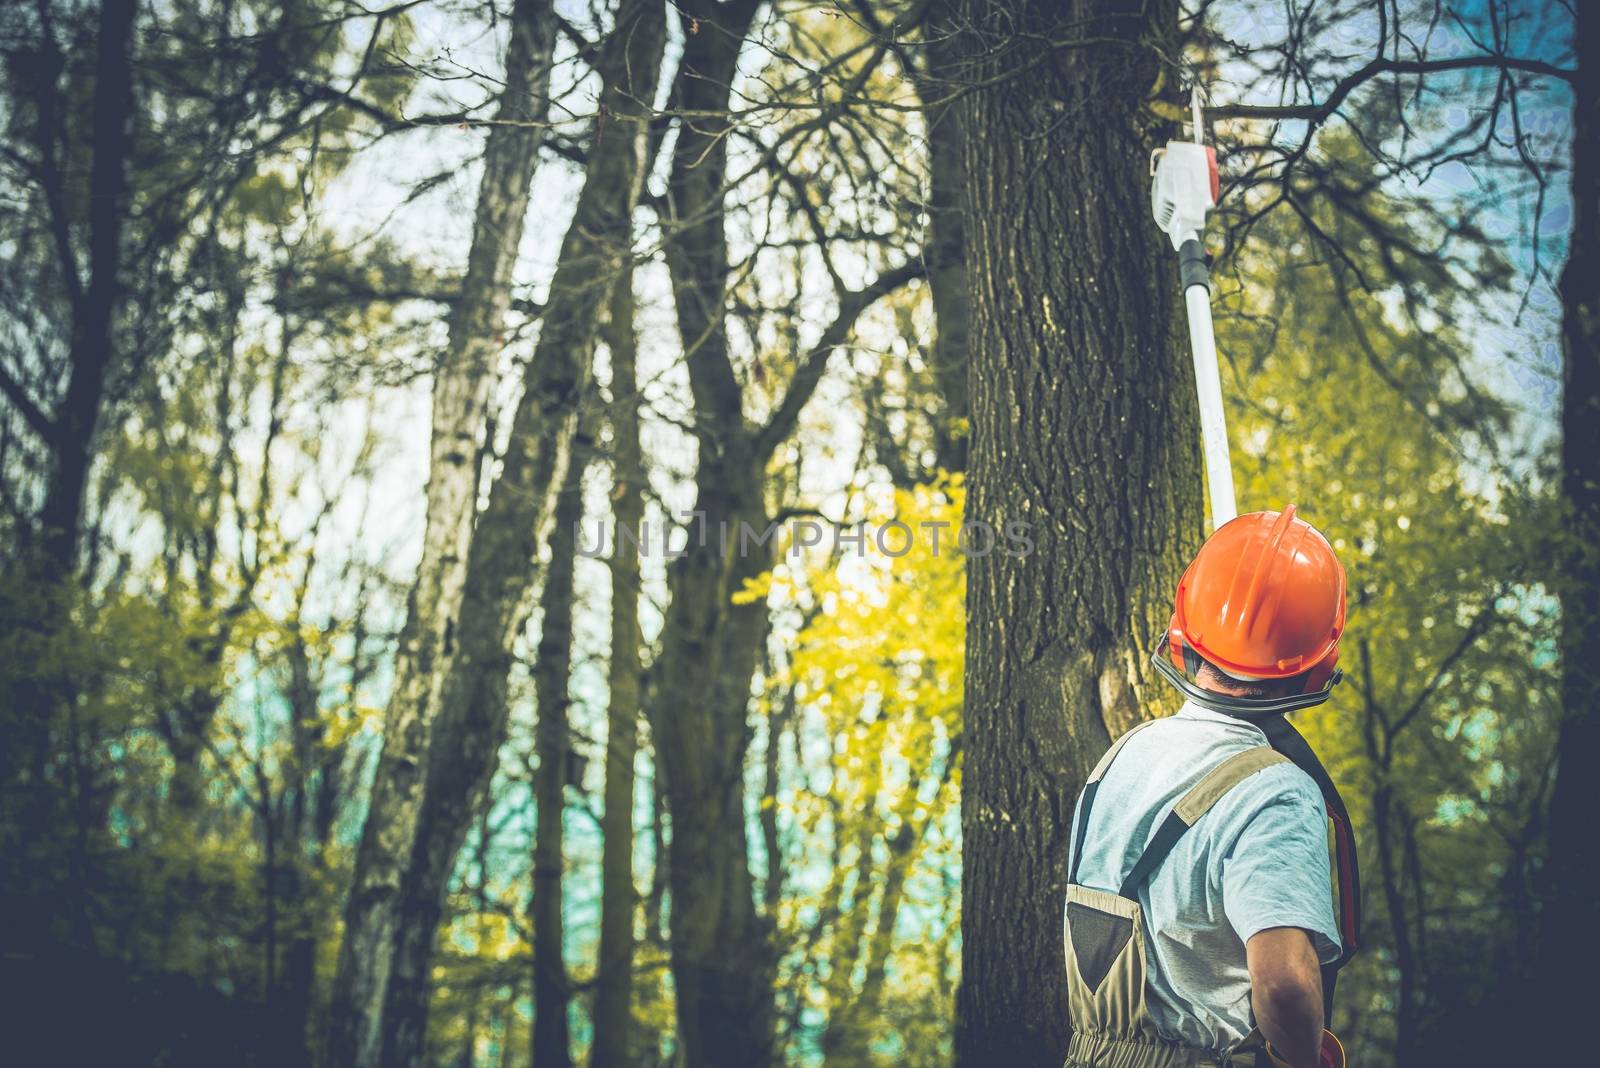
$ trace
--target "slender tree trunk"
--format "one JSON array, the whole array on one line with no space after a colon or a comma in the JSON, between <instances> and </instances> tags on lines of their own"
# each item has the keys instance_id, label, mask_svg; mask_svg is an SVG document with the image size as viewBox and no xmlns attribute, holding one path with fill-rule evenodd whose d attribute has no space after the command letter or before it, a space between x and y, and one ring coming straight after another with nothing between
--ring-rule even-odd
<instances>
[{"instance_id":1,"label":"slender tree trunk","mask_svg":"<svg viewBox=\"0 0 1600 1068\"><path fill-rule=\"evenodd\" d=\"M743 397L729 361L725 316L728 259L722 207L730 88L738 55L757 5L751 0L726 5L697 0L684 8L698 30L686 36L676 92L680 106L697 117L679 125L668 192L675 231L667 253L693 394L698 448L696 515L684 553L671 567L658 688L650 711L658 761L671 818L669 881L671 900L670 940L680 1049L690 1067L758 1068L771 1060L773 957L754 900L743 805L743 759L748 743L747 710L764 605L731 605L731 595L763 569L767 553L759 546L742 553L736 543L741 519L764 529L761 463L752 463L753 445L742 410Z\"/></svg>"},{"instance_id":2,"label":"slender tree trunk","mask_svg":"<svg viewBox=\"0 0 1600 1068\"><path fill-rule=\"evenodd\" d=\"M398 654L381 753L347 907L330 1015L329 1064L371 1068L378 1063L382 1038L380 1025L395 942L402 874L413 842L431 721L436 711L437 687L449 664L454 626L478 492L477 441L486 417L512 279L546 114L555 26L550 0L515 0L506 59L506 80L496 117L513 122L490 128L463 291L450 316L448 345L435 374L424 546Z\"/></svg>"},{"instance_id":3,"label":"slender tree trunk","mask_svg":"<svg viewBox=\"0 0 1600 1068\"><path fill-rule=\"evenodd\" d=\"M795 717L796 707L795 689L792 685L786 688L782 700L772 706L767 719L767 742L763 760L764 783L760 816L766 864L766 871L762 889L764 910L769 917L775 917L783 895L785 861L779 825L777 798L780 785L780 766L782 741Z\"/></svg>"},{"instance_id":4,"label":"slender tree trunk","mask_svg":"<svg viewBox=\"0 0 1600 1068\"><path fill-rule=\"evenodd\" d=\"M541 599L542 623L533 673L538 715L535 733L536 767L533 784L536 809L531 898L534 1020L531 1036L531 1062L538 1068L567 1068L571 1063L568 1017L569 985L564 959L563 875L564 799L570 743L568 688L572 655L572 621L575 598L576 527L583 519L583 463L593 444L580 432L557 505L550 543L550 562Z\"/></svg>"},{"instance_id":5,"label":"slender tree trunk","mask_svg":"<svg viewBox=\"0 0 1600 1068\"><path fill-rule=\"evenodd\" d=\"M864 939L870 919L874 889L872 878L874 868L873 847L876 835L869 826L860 837L854 882L850 888L848 904L844 901L842 880L833 910L836 917L828 955L830 972L824 986L828 1010L827 1025L820 1040L824 1059L850 1063L860 1059L868 1040L859 1032L863 1019L853 978L865 952Z\"/></svg>"},{"instance_id":6,"label":"slender tree trunk","mask_svg":"<svg viewBox=\"0 0 1600 1068\"><path fill-rule=\"evenodd\" d=\"M827 953L829 972L822 988L828 1008L828 1024L823 1033L821 1043L824 1059L849 1060L845 1055L852 1042L849 1034L856 1019L853 1003L855 998L854 975L863 953L863 939L869 923L874 889L872 878L874 867L873 847L877 829L865 820L858 836L854 878L848 881L843 875L835 881L833 898L828 910L833 918Z\"/></svg>"},{"instance_id":7,"label":"slender tree trunk","mask_svg":"<svg viewBox=\"0 0 1600 1068\"><path fill-rule=\"evenodd\" d=\"M651 776L651 845L652 867L650 885L644 904L646 937L658 945L666 947L668 940L663 907L670 871L670 851L666 843L669 817L666 810L665 791L658 758L655 762L656 773ZM651 700L646 707L653 707L655 701Z\"/></svg>"},{"instance_id":8,"label":"slender tree trunk","mask_svg":"<svg viewBox=\"0 0 1600 1068\"><path fill-rule=\"evenodd\" d=\"M134 103L132 65L136 4L131 0L103 0L98 17L95 76L92 106L93 144L88 205L88 283L79 294L75 278L68 386L53 416L54 460L39 521L45 578L65 582L75 571L86 489L107 376L114 355L114 322L122 301L122 235L129 208L127 171Z\"/></svg>"},{"instance_id":9,"label":"slender tree trunk","mask_svg":"<svg viewBox=\"0 0 1600 1068\"><path fill-rule=\"evenodd\" d=\"M527 617L539 546L550 534L555 502L569 462L602 307L618 270L631 254L632 216L644 179L649 118L661 60L665 18L661 0L624 0L597 64L604 85L598 105L604 122L589 151L584 186L562 246L524 392L516 408L500 473L472 538L454 634L455 650L441 688L412 843L399 890L401 913L383 1024L385 1064L403 1068L421 1064L434 939L451 870L472 817L474 804L493 772L506 731L506 685L516 643Z\"/></svg>"},{"instance_id":10,"label":"slender tree trunk","mask_svg":"<svg viewBox=\"0 0 1600 1068\"><path fill-rule=\"evenodd\" d=\"M1059 1066L1068 1036L1061 927L1071 813L1087 773L1112 738L1166 699L1147 664L1151 640L1165 625L1182 562L1199 540L1202 513L1194 384L1178 335L1176 263L1149 217L1147 166L1161 129L1147 110L1163 54L1174 55L1177 4L1094 1L1054 5L1002 0L966 0L962 36L973 88L959 103L963 128L985 133L965 140L965 218L973 329L970 372L972 424L967 521L1003 531L1008 523L1023 524L1033 548L970 553L963 784L962 982L957 995L956 1052L959 1065Z\"/></svg>"},{"instance_id":11,"label":"slender tree trunk","mask_svg":"<svg viewBox=\"0 0 1600 1068\"><path fill-rule=\"evenodd\" d=\"M887 974L887 966L896 943L895 926L905 898L906 885L931 822L936 818L938 794L924 804L916 792L908 791L908 798L901 810L901 827L887 842L890 857L874 932L869 950L859 1003L862 1016L869 1019L879 1010ZM948 770L936 790L943 792L950 777ZM921 820L915 818L918 807L925 809Z\"/></svg>"},{"instance_id":12,"label":"slender tree trunk","mask_svg":"<svg viewBox=\"0 0 1600 1068\"><path fill-rule=\"evenodd\" d=\"M1540 1030L1557 1046L1588 1018L1591 1007L1586 984L1573 980L1600 955L1600 847L1592 826L1600 804L1600 652L1600 428L1600 59L1600 11L1592 4L1577 4L1571 189L1572 225L1568 261L1559 280L1563 305L1564 391L1562 414L1563 489L1568 509L1562 555L1566 573L1562 577L1562 716L1558 742L1558 767L1549 807L1549 834L1545 865L1547 903L1543 915L1540 952L1542 983L1535 997Z\"/></svg>"},{"instance_id":13,"label":"slender tree trunk","mask_svg":"<svg viewBox=\"0 0 1600 1068\"><path fill-rule=\"evenodd\" d=\"M490 908L488 891L489 869L488 855L492 836L490 816L493 801L487 795L480 807L474 863L477 869L477 880L474 892L478 921L477 935L481 953L483 941L487 936L489 924L485 920ZM483 984L474 983L468 994L467 1006L464 1012L462 1041L457 1058L457 1068L474 1068L475 1064L481 1006L484 996ZM489 1033L493 1035L495 1011L491 1010L489 1022Z\"/></svg>"},{"instance_id":14,"label":"slender tree trunk","mask_svg":"<svg viewBox=\"0 0 1600 1068\"><path fill-rule=\"evenodd\" d=\"M905 897L906 885L930 824L940 818L939 794L948 788L954 764L948 762L932 796L924 799L918 783L928 769L932 752L906 755L913 769L913 779L903 792L897 807L898 830L883 837L888 859L882 869L882 884L872 931L861 957L862 980L858 991L830 1001L827 1027L822 1042L826 1054L846 1064L871 1061L871 1046L877 1035L878 1014L881 1010L888 964L896 945L895 928ZM958 754L952 751L945 759L953 763Z\"/></svg>"},{"instance_id":15,"label":"slender tree trunk","mask_svg":"<svg viewBox=\"0 0 1600 1068\"><path fill-rule=\"evenodd\" d=\"M844 1064L870 1063L888 962L894 947L894 929L904 897L905 884L913 863L921 828L907 819L886 841L889 853L873 929L858 963L863 968L863 978L858 991L847 986L844 997L831 1002L827 1026L821 1043L827 1056ZM865 910L871 902L863 900L856 907ZM908 789L908 794L914 798L916 791Z\"/></svg>"},{"instance_id":16,"label":"slender tree trunk","mask_svg":"<svg viewBox=\"0 0 1600 1068\"><path fill-rule=\"evenodd\" d=\"M1393 838L1394 822L1397 818L1392 789L1381 785L1374 793L1372 817L1383 889L1398 977L1395 1017L1396 1036L1392 1062L1395 1068L1405 1068L1413 1062L1417 1050L1416 989L1416 969L1404 897Z\"/></svg>"},{"instance_id":17,"label":"slender tree trunk","mask_svg":"<svg viewBox=\"0 0 1600 1068\"><path fill-rule=\"evenodd\" d=\"M51 456L36 527L21 540L14 574L0 574L0 616L13 657L0 698L0 724L6 740L0 747L0 810L15 833L0 841L11 864L34 873L27 899L9 907L12 946L48 937L51 916L70 914L74 941L91 949L96 938L88 904L90 840L105 827L105 793L94 780L93 732L77 710L78 680L64 669L60 645L71 626L86 497L108 374L114 362L117 317L124 304L123 230L129 213L128 166L135 101L132 71L136 7L132 0L103 0L96 19L91 117L92 140L86 213L88 284L84 284L75 252L63 237L60 268L72 306L65 390L53 413L37 412L32 420ZM38 91L51 107L68 108L68 94L82 88L54 81ZM62 197L52 196L53 223L66 235L73 226ZM55 875L59 828L71 827L65 871ZM52 143L45 153L66 155L69 145ZM35 849L49 855L34 861Z\"/></svg>"},{"instance_id":18,"label":"slender tree trunk","mask_svg":"<svg viewBox=\"0 0 1600 1068\"><path fill-rule=\"evenodd\" d=\"M932 350L933 373L945 406L935 439L938 462L945 470L963 471L967 464L970 410L968 383L968 355L971 315L961 200L964 141L960 112L951 100L961 85L957 9L957 0L935 0L925 24L927 68L917 81L928 136L930 237L926 253L930 266L928 278L936 328Z\"/></svg>"},{"instance_id":19,"label":"slender tree trunk","mask_svg":"<svg viewBox=\"0 0 1600 1068\"><path fill-rule=\"evenodd\" d=\"M602 895L590 1068L625 1068L635 1062L631 1038L634 923L637 895L633 872L635 765L638 746L638 719L641 712L639 594L640 575L639 544L621 532L638 533L643 517L644 466L641 452L632 270L625 270L616 283L606 338L611 360L611 421L615 490L612 508L614 523L611 568L611 646L608 680L607 735L601 872Z\"/></svg>"},{"instance_id":20,"label":"slender tree trunk","mask_svg":"<svg viewBox=\"0 0 1600 1068\"><path fill-rule=\"evenodd\" d=\"M919 263L888 270L861 290L840 294L840 310L814 350L804 356L767 423L753 426L744 414L742 392L729 357L725 310L729 267L723 208L730 84L757 0L722 4L696 0L684 6L696 29L686 37L675 99L693 119L680 122L669 183L670 239L665 247L693 398L697 447L696 502L686 547L669 572L670 597L651 718L658 768L671 815L669 882L672 900L670 941L680 1049L690 1068L749 1068L770 1062L773 1054L775 961L766 920L756 909L744 805L744 765L752 734L749 718L750 689L766 627L766 603L734 604L733 595L770 567L772 550L764 500L765 467L775 448L787 438L824 372L829 353L846 343L857 316L879 297L924 272Z\"/></svg>"},{"instance_id":21,"label":"slender tree trunk","mask_svg":"<svg viewBox=\"0 0 1600 1068\"><path fill-rule=\"evenodd\" d=\"M1368 639L1358 640L1356 662L1363 701L1362 735L1366 755L1373 769L1376 782L1371 799L1372 823L1397 976L1397 996L1395 1004L1395 1039L1392 1057L1395 1068L1411 1064L1416 1052L1416 998L1417 974L1393 832L1397 818L1397 801L1390 783L1393 743L1389 722L1377 700Z\"/></svg>"},{"instance_id":22,"label":"slender tree trunk","mask_svg":"<svg viewBox=\"0 0 1600 1068\"><path fill-rule=\"evenodd\" d=\"M772 1057L774 957L764 920L755 907L744 805L744 763L750 742L749 691L766 627L765 603L733 604L732 596L771 565L763 487L767 459L788 434L823 373L827 354L845 342L856 317L871 301L922 271L917 265L886 272L868 288L843 296L839 314L801 364L769 422L753 428L743 414L743 397L729 360L725 313L728 266L722 211L726 119L699 117L727 113L729 83L754 3L736 24L731 4L700 17L700 31L687 39L677 94L696 121L680 126L669 189L676 234L666 250L694 397L698 453L696 506L687 546L668 574L671 600L663 635L659 685L651 710L658 765L671 816L669 879L672 898L671 943L679 1035L689 1066L764 1065Z\"/></svg>"},{"instance_id":23,"label":"slender tree trunk","mask_svg":"<svg viewBox=\"0 0 1600 1068\"><path fill-rule=\"evenodd\" d=\"M314 801L312 779L326 758L324 721L318 714L319 681L312 671L311 652L299 638L300 616L298 607L287 629L297 636L285 652L291 669L288 696L291 720L291 759L288 768L286 837L293 851L285 865L287 934L282 966L272 997L277 1002L280 1033L273 1037L279 1051L272 1055L274 1064L287 1068L311 1065L312 1036L309 1029L316 972L316 955L321 919L310 892L315 877L323 868L323 854L332 820Z\"/></svg>"}]
</instances>

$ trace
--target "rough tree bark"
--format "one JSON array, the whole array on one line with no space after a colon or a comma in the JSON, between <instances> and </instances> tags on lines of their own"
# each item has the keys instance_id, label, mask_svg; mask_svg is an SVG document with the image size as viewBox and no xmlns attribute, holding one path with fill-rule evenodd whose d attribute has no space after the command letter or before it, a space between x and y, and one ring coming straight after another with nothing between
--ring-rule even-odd
<instances>
[{"instance_id":1,"label":"rough tree bark","mask_svg":"<svg viewBox=\"0 0 1600 1068\"><path fill-rule=\"evenodd\" d=\"M1600 801L1600 677L1600 487L1600 60L1600 9L1577 4L1571 188L1572 226L1568 260L1559 281L1563 306L1564 390L1562 413L1563 490L1568 510L1564 532L1561 635L1563 716L1558 737L1558 767L1549 808L1549 832L1545 866L1548 898L1543 916L1540 955L1542 983L1534 996L1534 1011L1543 1019L1538 1030L1559 1046L1591 1009L1586 984L1574 980L1600 951L1600 849L1592 827Z\"/></svg>"},{"instance_id":2,"label":"rough tree bark","mask_svg":"<svg viewBox=\"0 0 1600 1068\"><path fill-rule=\"evenodd\" d=\"M540 636L532 671L537 705L535 736L536 767L533 777L536 819L532 865L531 921L534 1020L530 1038L532 1063L543 1068L565 1068L571 1064L568 1018L569 985L564 959L563 881L564 803L569 747L568 689L572 654L577 528L583 515L582 474L592 446L581 423L556 509L550 540L550 560L541 597Z\"/></svg>"},{"instance_id":3,"label":"rough tree bark","mask_svg":"<svg viewBox=\"0 0 1600 1068\"><path fill-rule=\"evenodd\" d=\"M963 128L985 134L966 139L964 201L972 316L968 523L1026 524L1032 553L974 552L969 559L963 794L962 982L957 995L956 1050L959 1065L1059 1066L1068 1035L1061 927L1071 812L1086 774L1111 739L1165 699L1146 664L1150 639L1165 623L1182 561L1199 543L1202 503L1193 379L1179 339L1175 259L1149 218L1147 166L1160 129L1147 107L1176 33L1177 4L1094 1L1055 5L1009 0L965 0L961 36L970 90L959 103Z\"/></svg>"},{"instance_id":4,"label":"rough tree bark","mask_svg":"<svg viewBox=\"0 0 1600 1068\"><path fill-rule=\"evenodd\" d=\"M604 86L598 104L600 125L588 153L585 182L561 248L523 394L516 408L500 472L472 537L453 634L456 646L440 689L415 828L399 890L401 908L384 1016L384 1064L409 1068L422 1062L433 951L448 880L484 785L492 775L507 728L507 679L534 587L538 550L551 531L555 502L569 462L603 306L616 274L631 254L632 217L645 177L649 125L665 34L665 11L661 0L624 0L596 64Z\"/></svg>"},{"instance_id":5,"label":"rough tree bark","mask_svg":"<svg viewBox=\"0 0 1600 1068\"><path fill-rule=\"evenodd\" d=\"M611 646L608 673L607 733L601 870L602 896L590 1068L625 1068L635 1062L631 1039L631 1009L634 923L637 895L633 872L635 763L638 746L638 718L641 712L639 595L640 567L638 542L622 536L623 531L638 532L643 516L644 467L641 453L632 271L625 269L616 281L605 339L610 352L613 477L616 487L613 497L614 536L611 563Z\"/></svg>"},{"instance_id":6,"label":"rough tree bark","mask_svg":"<svg viewBox=\"0 0 1600 1068\"><path fill-rule=\"evenodd\" d=\"M398 918L400 883L415 830L430 724L436 710L437 686L449 662L453 617L457 608L478 493L478 438L484 426L511 288L512 272L528 209L529 188L543 136L555 29L551 0L515 0L506 57L506 80L495 117L523 124L493 125L488 136L466 273L449 321L448 343L435 372L424 547L399 646L381 753L347 907L329 1019L329 1063L370 1068L380 1055L380 1024Z\"/></svg>"}]
</instances>

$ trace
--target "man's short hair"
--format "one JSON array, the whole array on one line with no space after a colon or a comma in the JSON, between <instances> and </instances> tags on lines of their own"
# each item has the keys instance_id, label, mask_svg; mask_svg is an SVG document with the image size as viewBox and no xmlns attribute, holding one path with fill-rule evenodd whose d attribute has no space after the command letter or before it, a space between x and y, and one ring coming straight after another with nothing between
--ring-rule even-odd
<instances>
[{"instance_id":1,"label":"man's short hair","mask_svg":"<svg viewBox=\"0 0 1600 1068\"><path fill-rule=\"evenodd\" d=\"M1230 675L1207 661L1202 661L1200 667L1196 673L1197 679L1208 682L1233 696L1260 698L1275 698L1299 693L1304 689L1304 674L1282 679L1241 679Z\"/></svg>"}]
</instances>

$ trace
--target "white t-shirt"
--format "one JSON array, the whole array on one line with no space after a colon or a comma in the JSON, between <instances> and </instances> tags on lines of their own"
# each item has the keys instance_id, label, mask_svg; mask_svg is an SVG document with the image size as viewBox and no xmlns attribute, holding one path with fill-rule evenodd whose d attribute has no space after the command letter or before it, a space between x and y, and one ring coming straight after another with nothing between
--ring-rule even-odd
<instances>
[{"instance_id":1,"label":"white t-shirt","mask_svg":"<svg viewBox=\"0 0 1600 1068\"><path fill-rule=\"evenodd\" d=\"M1292 764L1275 764L1242 780L1178 840L1176 847L1136 892L1146 923L1148 1011L1162 1036L1204 1049L1223 1049L1243 1039L1250 1029L1250 989L1244 945L1250 936L1263 929L1290 925L1308 930L1324 964L1339 956L1324 802L1312 778ZM1143 729L1124 745L1098 787L1076 880L1079 885L1116 893L1146 844L1181 796L1227 756L1268 742L1256 726L1188 703L1174 716Z\"/></svg>"}]
</instances>

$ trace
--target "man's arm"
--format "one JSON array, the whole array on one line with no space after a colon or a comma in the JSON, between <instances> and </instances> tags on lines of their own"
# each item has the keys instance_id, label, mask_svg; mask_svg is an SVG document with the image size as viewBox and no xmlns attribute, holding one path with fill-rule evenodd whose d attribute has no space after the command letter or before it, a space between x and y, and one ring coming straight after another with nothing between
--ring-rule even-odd
<instances>
[{"instance_id":1,"label":"man's arm","mask_svg":"<svg viewBox=\"0 0 1600 1068\"><path fill-rule=\"evenodd\" d=\"M1247 964L1251 983L1252 1006L1257 1024L1278 1058L1298 1068L1314 1068L1318 1065L1324 1025L1319 961L1308 932L1298 927L1270 927L1255 933L1246 943Z\"/></svg>"}]
</instances>

